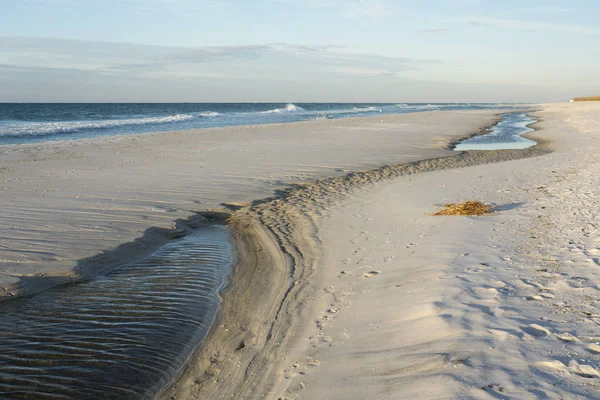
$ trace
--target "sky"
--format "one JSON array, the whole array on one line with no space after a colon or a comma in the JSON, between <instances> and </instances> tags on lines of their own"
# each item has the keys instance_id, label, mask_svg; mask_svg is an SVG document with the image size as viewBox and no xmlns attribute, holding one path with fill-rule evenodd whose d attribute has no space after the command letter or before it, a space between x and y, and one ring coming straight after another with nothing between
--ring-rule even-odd
<instances>
[{"instance_id":1,"label":"sky","mask_svg":"<svg viewBox=\"0 0 600 400\"><path fill-rule=\"evenodd\" d=\"M534 102L563 101L577 96L600 95L600 0L420 0L0 0L0 102Z\"/></svg>"}]
</instances>

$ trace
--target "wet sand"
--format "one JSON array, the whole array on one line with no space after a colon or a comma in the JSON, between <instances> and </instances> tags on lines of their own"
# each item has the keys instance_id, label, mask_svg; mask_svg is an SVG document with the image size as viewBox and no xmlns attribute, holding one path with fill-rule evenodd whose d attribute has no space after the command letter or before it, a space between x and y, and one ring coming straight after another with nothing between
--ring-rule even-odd
<instances>
[{"instance_id":1,"label":"wet sand","mask_svg":"<svg viewBox=\"0 0 600 400\"><path fill-rule=\"evenodd\" d=\"M217 292L226 281L234 257L227 227L216 225L198 228L191 234L167 244L149 257L117 267L98 279L53 288L39 294L0 304L0 399L67 399L88 400L125 398L132 400L152 399L172 382L212 325L220 299Z\"/></svg>"},{"instance_id":2,"label":"wet sand","mask_svg":"<svg viewBox=\"0 0 600 400\"><path fill-rule=\"evenodd\" d=\"M416 398L592 398L597 396L600 361L597 330L598 302L599 211L597 166L600 161L597 142L600 131L600 108L596 105L547 104L536 115L541 121L530 136L541 144L526 150L461 153L453 157L428 160L356 173L299 187L278 198L235 213L232 222L237 233L242 263L236 270L224 300L220 321L175 386L165 393L164 398L277 398L281 399ZM484 217L433 217L437 203L475 199L497 205L497 213Z\"/></svg>"}]
</instances>

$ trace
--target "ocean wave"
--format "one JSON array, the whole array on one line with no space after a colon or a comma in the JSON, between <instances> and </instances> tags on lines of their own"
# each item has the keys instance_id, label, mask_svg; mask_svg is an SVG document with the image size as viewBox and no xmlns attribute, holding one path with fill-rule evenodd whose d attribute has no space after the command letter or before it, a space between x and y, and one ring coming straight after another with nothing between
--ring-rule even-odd
<instances>
[{"instance_id":1,"label":"ocean wave","mask_svg":"<svg viewBox=\"0 0 600 400\"><path fill-rule=\"evenodd\" d=\"M438 109L446 107L446 105L436 104L410 104L403 103L399 104L396 104L396 108L397 107L401 109L416 110L429 110Z\"/></svg>"},{"instance_id":2,"label":"ocean wave","mask_svg":"<svg viewBox=\"0 0 600 400\"><path fill-rule=\"evenodd\" d=\"M208 111L207 112L203 112L199 113L200 116L205 117L214 117L222 115L222 114L218 112Z\"/></svg>"},{"instance_id":3,"label":"ocean wave","mask_svg":"<svg viewBox=\"0 0 600 400\"><path fill-rule=\"evenodd\" d=\"M203 112L196 114L174 114L169 116L106 120L88 121L71 121L49 122L16 123L0 124L0 137L42 136L57 134L65 134L91 130L101 130L113 128L144 125L158 125L189 121L201 117L214 117L221 114L213 112Z\"/></svg>"},{"instance_id":4,"label":"ocean wave","mask_svg":"<svg viewBox=\"0 0 600 400\"><path fill-rule=\"evenodd\" d=\"M336 109L324 111L316 111L317 115L317 119L326 118L330 119L347 115L348 116L352 116L356 114L371 112L383 112L383 109L381 108L371 106L369 107L355 107L351 109L347 108Z\"/></svg>"},{"instance_id":5,"label":"ocean wave","mask_svg":"<svg viewBox=\"0 0 600 400\"><path fill-rule=\"evenodd\" d=\"M353 110L353 112L381 112L383 111L379 108L375 107L354 107Z\"/></svg>"},{"instance_id":6,"label":"ocean wave","mask_svg":"<svg viewBox=\"0 0 600 400\"><path fill-rule=\"evenodd\" d=\"M261 113L266 114L275 114L288 113L299 112L306 111L301 107L297 106L291 103L289 103L283 108L278 108L270 110L264 111Z\"/></svg>"}]
</instances>

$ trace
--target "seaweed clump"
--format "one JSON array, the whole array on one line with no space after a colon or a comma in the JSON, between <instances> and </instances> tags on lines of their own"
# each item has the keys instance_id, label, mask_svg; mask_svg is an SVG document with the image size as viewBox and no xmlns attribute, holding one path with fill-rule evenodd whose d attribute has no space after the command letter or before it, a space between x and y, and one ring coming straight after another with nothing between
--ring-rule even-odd
<instances>
[{"instance_id":1,"label":"seaweed clump","mask_svg":"<svg viewBox=\"0 0 600 400\"><path fill-rule=\"evenodd\" d=\"M492 207L486 204L479 201L467 201L460 203L448 203L443 205L444 208L432 215L439 216L463 215L472 216L476 216L487 215L492 213Z\"/></svg>"}]
</instances>

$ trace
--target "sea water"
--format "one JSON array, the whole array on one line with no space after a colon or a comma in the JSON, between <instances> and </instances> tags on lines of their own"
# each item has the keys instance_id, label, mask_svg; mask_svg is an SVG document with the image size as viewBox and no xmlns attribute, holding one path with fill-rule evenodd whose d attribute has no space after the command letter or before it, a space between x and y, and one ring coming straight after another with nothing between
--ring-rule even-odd
<instances>
[{"instance_id":1,"label":"sea water","mask_svg":"<svg viewBox=\"0 0 600 400\"><path fill-rule=\"evenodd\" d=\"M488 134L471 138L460 142L454 149L455 151L474 150L491 150L514 149L525 149L537 144L536 142L522 137L522 135L534 131L534 129L528 127L537 121L525 113L507 113L502 115L500 122L493 126Z\"/></svg>"},{"instance_id":2,"label":"sea water","mask_svg":"<svg viewBox=\"0 0 600 400\"><path fill-rule=\"evenodd\" d=\"M89 281L54 288L31 297L0 303L0 399L68 399L87 400L110 399L152 399L171 382L209 330L220 303L219 291L224 284L233 261L233 252L228 229L222 226L207 226L183 238L169 243L149 257L117 267L104 276Z\"/></svg>"},{"instance_id":3,"label":"sea water","mask_svg":"<svg viewBox=\"0 0 600 400\"><path fill-rule=\"evenodd\" d=\"M274 103L135 103L79 103L75 104L59 103L42 104L28 103L0 103L0 144L11 144L83 138L112 135L131 134L146 132L169 131L216 127L293 122L320 119L333 119L363 116L385 115L415 112L433 112L445 110L480 110L484 109L509 110L519 106L515 104L472 103L329 103L300 103L296 104Z\"/></svg>"}]
</instances>

